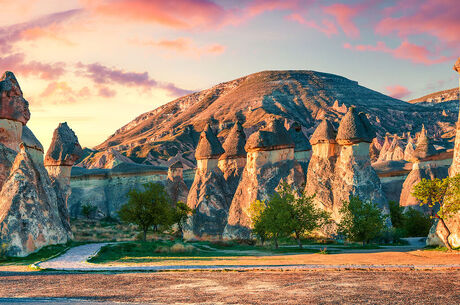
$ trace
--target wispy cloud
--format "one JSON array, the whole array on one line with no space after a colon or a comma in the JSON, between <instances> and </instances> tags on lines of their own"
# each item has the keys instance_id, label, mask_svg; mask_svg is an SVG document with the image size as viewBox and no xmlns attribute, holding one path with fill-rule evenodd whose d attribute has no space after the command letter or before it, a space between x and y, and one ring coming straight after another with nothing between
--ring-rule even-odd
<instances>
[{"instance_id":1,"label":"wispy cloud","mask_svg":"<svg viewBox=\"0 0 460 305\"><path fill-rule=\"evenodd\" d=\"M0 66L3 70L7 70L14 71L16 74L24 76L36 76L42 79L49 80L53 80L57 79L61 76L66 72L66 64L62 62L52 63L44 63L36 61L25 61L25 54L21 53L15 53L17 54L8 55L4 57L0 57Z\"/></svg>"},{"instance_id":2,"label":"wispy cloud","mask_svg":"<svg viewBox=\"0 0 460 305\"><path fill-rule=\"evenodd\" d=\"M165 49L169 51L173 51L187 55L195 57L200 57L204 55L219 55L225 52L226 47L220 44L210 44L202 46L197 46L195 42L191 38L185 37L179 37L181 38L171 39L151 40L153 39L144 40L134 39L130 41L134 44L144 46Z\"/></svg>"},{"instance_id":3,"label":"wispy cloud","mask_svg":"<svg viewBox=\"0 0 460 305\"><path fill-rule=\"evenodd\" d=\"M419 63L427 65L430 65L444 62L452 59L452 57L448 57L441 55L437 54L436 52L430 51L427 47L414 44L407 41L403 41L399 46L395 48L391 48L387 46L384 42L380 41L375 45L356 45L354 46L349 43L344 43L344 48L359 51L365 51L382 52L390 54L395 58L409 60L414 63Z\"/></svg>"},{"instance_id":4,"label":"wispy cloud","mask_svg":"<svg viewBox=\"0 0 460 305\"><path fill-rule=\"evenodd\" d=\"M160 82L150 77L148 72L130 72L118 68L105 66L99 63L87 64L78 63L76 67L80 70L76 73L90 79L96 84L101 85L109 85L114 84L132 87L137 87L146 90L150 90L155 88L167 90L171 95L176 96L191 93L191 91L179 88L173 84Z\"/></svg>"}]
</instances>

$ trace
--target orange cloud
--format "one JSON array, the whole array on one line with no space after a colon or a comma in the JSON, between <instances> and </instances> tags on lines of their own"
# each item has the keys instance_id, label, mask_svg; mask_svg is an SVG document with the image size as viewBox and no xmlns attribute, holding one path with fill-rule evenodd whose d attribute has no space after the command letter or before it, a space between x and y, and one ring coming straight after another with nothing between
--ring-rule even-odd
<instances>
[{"instance_id":1,"label":"orange cloud","mask_svg":"<svg viewBox=\"0 0 460 305\"><path fill-rule=\"evenodd\" d=\"M399 85L395 85L393 86L387 86L386 89L388 95L397 99L401 99L406 97L410 95L412 93L406 87Z\"/></svg>"},{"instance_id":2,"label":"orange cloud","mask_svg":"<svg viewBox=\"0 0 460 305\"><path fill-rule=\"evenodd\" d=\"M21 34L20 34L24 40L29 40L29 41L33 40L42 39L48 39L53 40L68 46L75 46L75 43L74 43L69 40L65 38L61 37L57 34L58 30L55 24L46 28L40 27L35 27L27 29L21 32Z\"/></svg>"},{"instance_id":3,"label":"orange cloud","mask_svg":"<svg viewBox=\"0 0 460 305\"><path fill-rule=\"evenodd\" d=\"M164 39L156 41L154 40L146 40L142 41L137 39L132 40L132 43L144 46L156 47L175 51L181 53L199 57L208 54L213 55L217 55L221 54L225 51L226 47L222 45L218 44L211 44L199 47L195 43L191 38L185 37L181 37L176 39Z\"/></svg>"}]
</instances>

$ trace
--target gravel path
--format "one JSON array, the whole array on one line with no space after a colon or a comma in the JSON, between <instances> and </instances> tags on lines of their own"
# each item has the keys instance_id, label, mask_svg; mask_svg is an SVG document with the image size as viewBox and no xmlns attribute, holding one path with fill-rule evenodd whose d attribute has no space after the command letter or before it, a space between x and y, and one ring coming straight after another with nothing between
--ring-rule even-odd
<instances>
[{"instance_id":1,"label":"gravel path","mask_svg":"<svg viewBox=\"0 0 460 305\"><path fill-rule=\"evenodd\" d=\"M311 264L295 264L273 265L256 264L246 265L175 265L163 266L141 265L132 266L120 264L93 264L86 261L93 256L104 246L109 243L95 243L75 247L60 256L47 261L36 264L36 266L42 269L48 269L64 271L145 271L190 270L285 270L316 270L320 269L337 270L345 269L350 270L365 269L380 270L403 269L460 269L460 264L436 265L429 264L421 265L403 264L381 265L359 264L347 265L339 264L333 265Z\"/></svg>"}]
</instances>

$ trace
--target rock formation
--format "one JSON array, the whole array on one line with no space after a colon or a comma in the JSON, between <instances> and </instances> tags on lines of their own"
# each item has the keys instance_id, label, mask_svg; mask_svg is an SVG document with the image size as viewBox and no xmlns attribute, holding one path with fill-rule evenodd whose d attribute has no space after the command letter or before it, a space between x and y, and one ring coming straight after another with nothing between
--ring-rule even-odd
<instances>
[{"instance_id":1,"label":"rock formation","mask_svg":"<svg viewBox=\"0 0 460 305\"><path fill-rule=\"evenodd\" d=\"M375 171L371 165L369 154L369 146L375 136L375 132L372 128L365 114L361 112L359 115L354 107L351 107L341 121L338 130L336 140L340 147L340 153L335 166L333 188L334 203L333 210L333 219L337 221L340 219L339 211L342 205L343 201L348 201L350 196L357 196L364 201L370 201L378 205L385 213L389 212L387 199L383 193L380 180Z\"/></svg>"},{"instance_id":2,"label":"rock formation","mask_svg":"<svg viewBox=\"0 0 460 305\"><path fill-rule=\"evenodd\" d=\"M308 168L307 175L307 181L305 189L308 195L316 194L314 201L318 207L332 213L334 208L334 202L332 186L334 178L335 163L339 153L340 148L336 141L336 132L332 124L327 120L323 120L318 126L310 139L313 152Z\"/></svg>"},{"instance_id":3,"label":"rock formation","mask_svg":"<svg viewBox=\"0 0 460 305\"><path fill-rule=\"evenodd\" d=\"M415 158L414 151L415 153L416 146L414 143L413 139L412 139L409 134L408 140L406 146L404 150L404 160L410 162Z\"/></svg>"},{"instance_id":4,"label":"rock formation","mask_svg":"<svg viewBox=\"0 0 460 305\"><path fill-rule=\"evenodd\" d=\"M195 178L187 198L187 205L191 208L196 210L195 214L189 217L184 228L184 238L189 239L193 238L204 239L220 239L226 224L230 202L231 193L223 174L218 165L218 158L225 152L216 136L213 132L208 124L200 135L200 139L195 153L195 157L197 161L197 169L195 174Z\"/></svg>"},{"instance_id":5,"label":"rock formation","mask_svg":"<svg viewBox=\"0 0 460 305\"><path fill-rule=\"evenodd\" d=\"M418 137L416 145L416 148L413 154L415 158L422 159L426 158L435 154L436 154L436 150L435 148L428 137L427 132L424 126L422 126L422 129Z\"/></svg>"},{"instance_id":6,"label":"rock formation","mask_svg":"<svg viewBox=\"0 0 460 305\"><path fill-rule=\"evenodd\" d=\"M223 144L224 153L219 157L218 166L220 168L229 187L232 195L234 194L237 188L244 168L246 164L246 151L244 147L246 142L246 137L241 123L238 120L233 126Z\"/></svg>"},{"instance_id":7,"label":"rock formation","mask_svg":"<svg viewBox=\"0 0 460 305\"><path fill-rule=\"evenodd\" d=\"M75 161L79 159L82 153L82 149L74 132L69 127L66 122L58 124L60 125L54 131L52 140L45 157L44 164L51 180L53 188L55 189L57 196L59 213L65 227L70 233L70 221L68 205L68 199L71 193L70 182L71 171Z\"/></svg>"},{"instance_id":8,"label":"rock formation","mask_svg":"<svg viewBox=\"0 0 460 305\"><path fill-rule=\"evenodd\" d=\"M25 126L30 116L28 108L28 103L23 97L22 92L14 75L10 72L5 72L0 81L0 124L1 128L0 147L0 242L6 245L6 253L10 256L25 256L49 244L66 243L71 236L70 226L67 220L61 217L61 212L58 206L60 197L63 196L60 189L54 188L43 163L43 147L30 129Z\"/></svg>"},{"instance_id":9,"label":"rock formation","mask_svg":"<svg viewBox=\"0 0 460 305\"><path fill-rule=\"evenodd\" d=\"M292 185L299 187L304 183L304 174L301 166L294 158L294 143L280 119L272 118L266 127L258 130L249 137L245 147L247 154L247 162L243 172L242 177L232 201L228 218L228 223L225 228L223 238L228 239L246 239L250 238L250 220L247 210L252 202L256 200L265 200L273 193L282 181L286 181Z\"/></svg>"},{"instance_id":10,"label":"rock formation","mask_svg":"<svg viewBox=\"0 0 460 305\"><path fill-rule=\"evenodd\" d=\"M170 166L168 170L168 175L166 183L166 189L174 205L179 201L186 203L188 194L188 188L185 183L183 177L183 166L181 162L177 161Z\"/></svg>"},{"instance_id":11,"label":"rock formation","mask_svg":"<svg viewBox=\"0 0 460 305\"><path fill-rule=\"evenodd\" d=\"M398 136L396 135L395 135L389 149L389 151L387 154L387 160L399 161L404 159L404 149L402 144Z\"/></svg>"},{"instance_id":12,"label":"rock formation","mask_svg":"<svg viewBox=\"0 0 460 305\"><path fill-rule=\"evenodd\" d=\"M385 161L387 158L387 154L390 148L391 144L389 139L387 135L385 135L384 142L380 151L380 152L379 156L378 161Z\"/></svg>"},{"instance_id":13,"label":"rock formation","mask_svg":"<svg viewBox=\"0 0 460 305\"><path fill-rule=\"evenodd\" d=\"M381 148L382 150L382 145L379 141L377 137L375 137L372 142L369 149L370 157L371 162L377 162L380 154Z\"/></svg>"},{"instance_id":14,"label":"rock formation","mask_svg":"<svg viewBox=\"0 0 460 305\"><path fill-rule=\"evenodd\" d=\"M288 132L295 144L294 151L294 157L302 166L305 172L307 170L308 166L312 153L312 148L309 141L303 132L301 126L297 121L288 129Z\"/></svg>"},{"instance_id":15,"label":"rock formation","mask_svg":"<svg viewBox=\"0 0 460 305\"><path fill-rule=\"evenodd\" d=\"M440 246L445 246L444 242L440 236L444 236L449 235L445 233L450 233L448 238L449 242L452 247L460 247L460 211L448 218L444 220L446 228L441 221L436 220L434 224L430 230L426 243L427 245ZM456 135L455 142L453 159L452 164L449 170L449 175L453 177L460 174L460 112L459 110L458 121L456 127ZM454 65L454 70L460 74L460 56ZM459 80L459 92L460 90L460 78Z\"/></svg>"}]
</instances>

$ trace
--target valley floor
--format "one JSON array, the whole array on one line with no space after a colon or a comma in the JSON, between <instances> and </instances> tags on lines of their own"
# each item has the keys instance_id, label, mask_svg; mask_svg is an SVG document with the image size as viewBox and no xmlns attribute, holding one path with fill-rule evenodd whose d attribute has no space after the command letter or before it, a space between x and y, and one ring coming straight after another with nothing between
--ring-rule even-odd
<instances>
[{"instance_id":1,"label":"valley floor","mask_svg":"<svg viewBox=\"0 0 460 305\"><path fill-rule=\"evenodd\" d=\"M362 303L383 304L460 304L460 273L456 270L411 271L407 270L390 271L368 270L344 270L340 271L283 271L219 272L167 272L145 273L68 273L38 272L26 274L16 273L0 273L0 302L39 302L45 298L56 303L75 304L85 301L100 302L107 305L113 302L167 304L337 304L341 303L354 304Z\"/></svg>"}]
</instances>

